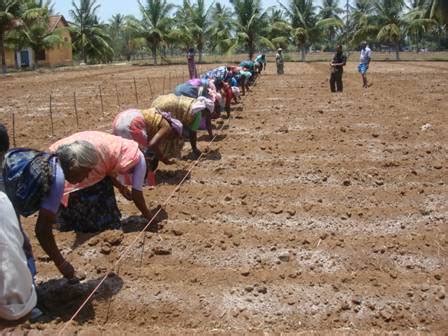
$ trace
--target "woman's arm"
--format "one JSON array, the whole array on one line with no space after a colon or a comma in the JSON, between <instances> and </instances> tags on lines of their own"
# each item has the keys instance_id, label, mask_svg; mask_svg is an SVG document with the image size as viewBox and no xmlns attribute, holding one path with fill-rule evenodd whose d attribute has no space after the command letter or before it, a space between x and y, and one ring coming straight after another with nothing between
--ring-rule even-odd
<instances>
[{"instance_id":1,"label":"woman's arm","mask_svg":"<svg viewBox=\"0 0 448 336\"><path fill-rule=\"evenodd\" d=\"M36 224L35 230L36 236L40 244L43 249L53 261L59 270L66 278L71 279L74 277L75 272L73 266L68 262L64 258L60 252L56 244L52 230L53 225L56 223L56 215L48 210L41 208L39 212L38 218Z\"/></svg>"},{"instance_id":2,"label":"woman's arm","mask_svg":"<svg viewBox=\"0 0 448 336\"><path fill-rule=\"evenodd\" d=\"M161 152L159 147L163 140L167 138L168 137L173 135L173 131L167 120L162 120L162 126L160 130L151 138L148 144L148 148L152 150L156 155L159 159L161 161L166 164L172 164L173 162L167 158L164 157L162 152Z\"/></svg>"}]
</instances>

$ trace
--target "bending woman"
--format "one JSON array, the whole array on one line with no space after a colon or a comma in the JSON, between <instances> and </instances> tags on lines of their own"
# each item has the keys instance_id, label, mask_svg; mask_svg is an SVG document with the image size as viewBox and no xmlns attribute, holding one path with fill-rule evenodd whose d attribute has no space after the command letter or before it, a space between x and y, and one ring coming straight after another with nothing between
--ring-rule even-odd
<instances>
[{"instance_id":1,"label":"bending woman","mask_svg":"<svg viewBox=\"0 0 448 336\"><path fill-rule=\"evenodd\" d=\"M136 142L103 132L95 131L86 131L74 134L57 142L50 147L51 151L64 153L72 150L73 145L83 139L92 144L98 156L98 160L88 177L79 183L66 183L64 191L63 207L61 211L61 216L64 221L64 230L72 230L86 232L94 232L109 229L116 229L121 227L121 215L116 202L113 186L117 187L124 197L133 201L144 217L149 220L152 216L152 212L147 208L143 194L142 189L146 172L146 164L144 156ZM120 183L116 178L122 174L132 174L132 191Z\"/></svg>"},{"instance_id":2,"label":"bending woman","mask_svg":"<svg viewBox=\"0 0 448 336\"><path fill-rule=\"evenodd\" d=\"M168 165L174 162L170 159L179 157L183 146L182 131L183 127L180 121L171 117L171 113L161 112L154 108L143 110L131 109L120 112L116 117L113 123L113 134L124 138L133 140L137 142L143 152L150 151L155 154L157 160L151 170L155 170L157 166L157 161L159 160Z\"/></svg>"},{"instance_id":3,"label":"bending woman","mask_svg":"<svg viewBox=\"0 0 448 336\"><path fill-rule=\"evenodd\" d=\"M73 184L83 181L98 163L98 155L93 145L86 141L78 141L69 147L63 146L52 155L44 152L21 148L12 149L6 153L4 161L4 169L3 174L6 192L17 213L26 217L38 212L38 216L35 228L36 236L41 246L51 259L60 272L67 278L73 278L75 273L71 264L64 259L57 246L53 234L52 229L55 224L60 204L63 197L65 180Z\"/></svg>"},{"instance_id":4,"label":"bending woman","mask_svg":"<svg viewBox=\"0 0 448 336\"><path fill-rule=\"evenodd\" d=\"M213 103L209 106L207 106L207 102L202 100L183 96L177 96L173 94L159 96L153 102L151 107L160 109L162 111L168 111L177 119L182 123L184 136L188 137L194 154L198 157L201 153L197 147L197 131L199 127L203 112L209 111L213 111L214 107Z\"/></svg>"}]
</instances>

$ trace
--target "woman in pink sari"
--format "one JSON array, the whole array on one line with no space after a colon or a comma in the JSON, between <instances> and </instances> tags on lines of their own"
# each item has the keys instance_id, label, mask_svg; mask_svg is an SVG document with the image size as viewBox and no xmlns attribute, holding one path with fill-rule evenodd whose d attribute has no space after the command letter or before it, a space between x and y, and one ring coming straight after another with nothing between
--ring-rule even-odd
<instances>
[{"instance_id":1,"label":"woman in pink sari","mask_svg":"<svg viewBox=\"0 0 448 336\"><path fill-rule=\"evenodd\" d=\"M116 229L121 227L120 219L121 215L116 203L113 186L117 187L124 197L133 201L144 217L149 220L152 216L152 212L147 207L143 194L142 189L146 172L146 164L144 156L136 142L106 133L95 131L87 131L74 134L57 142L50 146L50 151L55 152L60 147L68 146L80 140L87 141L95 147L98 155L98 162L87 178L77 184L65 183L61 214L64 224L63 229L85 232L94 232L106 229ZM118 182L117 177L123 174L132 174L132 191Z\"/></svg>"}]
</instances>

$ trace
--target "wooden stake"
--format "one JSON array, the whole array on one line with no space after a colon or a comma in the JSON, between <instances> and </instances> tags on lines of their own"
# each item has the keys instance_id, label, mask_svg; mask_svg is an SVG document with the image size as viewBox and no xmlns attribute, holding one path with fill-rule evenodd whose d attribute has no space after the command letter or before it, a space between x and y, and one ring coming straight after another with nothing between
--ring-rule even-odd
<instances>
[{"instance_id":1,"label":"wooden stake","mask_svg":"<svg viewBox=\"0 0 448 336\"><path fill-rule=\"evenodd\" d=\"M166 77L164 74L163 80L163 84L162 95L166 94L165 93L165 83Z\"/></svg>"},{"instance_id":2,"label":"wooden stake","mask_svg":"<svg viewBox=\"0 0 448 336\"><path fill-rule=\"evenodd\" d=\"M77 129L79 129L79 120L77 107L77 103L76 90L74 92L74 109L76 121Z\"/></svg>"},{"instance_id":3,"label":"wooden stake","mask_svg":"<svg viewBox=\"0 0 448 336\"><path fill-rule=\"evenodd\" d=\"M168 83L168 90L172 89L171 88L171 72L169 72Z\"/></svg>"},{"instance_id":4,"label":"wooden stake","mask_svg":"<svg viewBox=\"0 0 448 336\"><path fill-rule=\"evenodd\" d=\"M103 98L101 85L99 85L99 90L101 105L101 111L104 116L104 107Z\"/></svg>"},{"instance_id":5,"label":"wooden stake","mask_svg":"<svg viewBox=\"0 0 448 336\"><path fill-rule=\"evenodd\" d=\"M12 116L12 128L13 142L13 146L16 147L16 141L15 124L15 112L13 111L11 112Z\"/></svg>"},{"instance_id":6,"label":"wooden stake","mask_svg":"<svg viewBox=\"0 0 448 336\"><path fill-rule=\"evenodd\" d=\"M119 110L121 106L119 96L118 87L116 83L115 85L116 93L117 103L117 107Z\"/></svg>"},{"instance_id":7,"label":"wooden stake","mask_svg":"<svg viewBox=\"0 0 448 336\"><path fill-rule=\"evenodd\" d=\"M140 103L139 102L138 98L138 94L136 80L135 75L134 77L134 88L135 92L136 104Z\"/></svg>"},{"instance_id":8,"label":"wooden stake","mask_svg":"<svg viewBox=\"0 0 448 336\"><path fill-rule=\"evenodd\" d=\"M52 102L52 93L50 93L50 100L49 105L50 115L51 131L51 135L53 138L54 134L54 130L53 119Z\"/></svg>"},{"instance_id":9,"label":"wooden stake","mask_svg":"<svg viewBox=\"0 0 448 336\"><path fill-rule=\"evenodd\" d=\"M152 100L153 94L152 88L149 77L147 77L147 80L149 88L150 93L150 97Z\"/></svg>"}]
</instances>

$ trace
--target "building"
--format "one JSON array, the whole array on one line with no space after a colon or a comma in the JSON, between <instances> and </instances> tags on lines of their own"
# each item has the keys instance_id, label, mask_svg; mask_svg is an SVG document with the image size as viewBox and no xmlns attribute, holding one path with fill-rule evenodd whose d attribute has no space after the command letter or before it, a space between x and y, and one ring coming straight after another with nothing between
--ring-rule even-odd
<instances>
[{"instance_id":1,"label":"building","mask_svg":"<svg viewBox=\"0 0 448 336\"><path fill-rule=\"evenodd\" d=\"M72 54L72 43L70 33L68 29L68 23L62 15L55 16L50 16L49 21L48 28L50 32L60 29L63 40L63 43L50 49L43 50L37 55L36 59L39 66L47 66L51 67L67 65L72 65L73 61ZM23 48L25 49L14 51L15 50L6 49L6 63L8 67L25 68L30 68L34 66L34 51L30 48Z\"/></svg>"}]
</instances>

